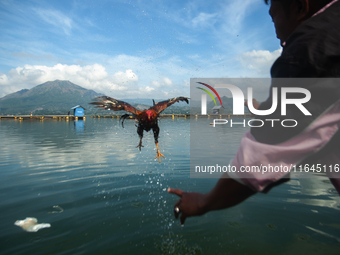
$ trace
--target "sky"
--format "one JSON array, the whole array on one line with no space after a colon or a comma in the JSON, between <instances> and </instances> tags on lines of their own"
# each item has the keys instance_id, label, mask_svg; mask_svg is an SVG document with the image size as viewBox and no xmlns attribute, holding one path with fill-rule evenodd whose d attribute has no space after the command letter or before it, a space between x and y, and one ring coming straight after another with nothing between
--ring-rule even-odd
<instances>
[{"instance_id":1,"label":"sky","mask_svg":"<svg viewBox=\"0 0 340 255\"><path fill-rule=\"evenodd\" d=\"M80 86L118 99L137 98L147 98L164 99L173 97L190 95L190 78L270 78L270 67L281 52L279 41L276 37L274 26L268 13L269 7L263 0L225 0L203 1L174 0L170 1L98 0L0 0L0 97L24 89L29 89L46 81L61 80L68 80Z\"/></svg>"}]
</instances>

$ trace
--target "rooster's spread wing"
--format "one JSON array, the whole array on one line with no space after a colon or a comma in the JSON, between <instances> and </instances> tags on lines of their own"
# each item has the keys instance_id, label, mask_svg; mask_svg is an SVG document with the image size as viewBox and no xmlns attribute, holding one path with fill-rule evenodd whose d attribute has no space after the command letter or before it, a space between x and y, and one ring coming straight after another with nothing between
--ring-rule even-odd
<instances>
[{"instance_id":1,"label":"rooster's spread wing","mask_svg":"<svg viewBox=\"0 0 340 255\"><path fill-rule=\"evenodd\" d=\"M96 105L96 108L101 108L101 110L109 110L118 111L123 110L131 113L134 115L139 115L137 114L141 112L134 107L127 103L123 101L118 100L110 97L105 96L101 96L94 99L94 102L92 102L89 104Z\"/></svg>"},{"instance_id":2,"label":"rooster's spread wing","mask_svg":"<svg viewBox=\"0 0 340 255\"><path fill-rule=\"evenodd\" d=\"M157 113L158 114L160 113L168 107L175 103L180 101L184 101L188 103L186 104L189 104L189 98L185 97L176 97L171 99L163 101L157 103L152 107L149 109L155 110Z\"/></svg>"}]
</instances>

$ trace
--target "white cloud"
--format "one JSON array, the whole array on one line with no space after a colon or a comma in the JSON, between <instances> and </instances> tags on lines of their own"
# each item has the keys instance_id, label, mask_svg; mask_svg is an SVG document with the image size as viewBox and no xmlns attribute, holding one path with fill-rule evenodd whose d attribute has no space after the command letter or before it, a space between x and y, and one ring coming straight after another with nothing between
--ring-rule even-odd
<instances>
[{"instance_id":1,"label":"white cloud","mask_svg":"<svg viewBox=\"0 0 340 255\"><path fill-rule=\"evenodd\" d=\"M247 12L251 9L254 4L258 4L258 1L250 0L245 0L243 1L231 1L231 3L223 6L222 7L220 14L221 15L220 19L223 20L223 24L222 29L223 34L235 34L239 33L240 30L244 23L247 16Z\"/></svg>"},{"instance_id":2,"label":"white cloud","mask_svg":"<svg viewBox=\"0 0 340 255\"><path fill-rule=\"evenodd\" d=\"M161 86L160 82L156 81L152 81L151 84L153 87L157 87L157 88L161 87Z\"/></svg>"},{"instance_id":3,"label":"white cloud","mask_svg":"<svg viewBox=\"0 0 340 255\"><path fill-rule=\"evenodd\" d=\"M6 74L0 74L0 97L4 96L7 94L15 92L22 89L28 89L48 81L59 80L68 80L82 87L106 94L116 91L137 90L138 88L138 77L130 68L124 72L120 71L110 76L106 71L104 66L97 64L84 66L76 65L66 65L58 64L53 67L33 65L26 65L23 67L19 67L12 69Z\"/></svg>"},{"instance_id":4,"label":"white cloud","mask_svg":"<svg viewBox=\"0 0 340 255\"><path fill-rule=\"evenodd\" d=\"M173 84L171 80L169 78L165 77L164 79L163 77L164 84L167 86L172 86Z\"/></svg>"},{"instance_id":5,"label":"white cloud","mask_svg":"<svg viewBox=\"0 0 340 255\"><path fill-rule=\"evenodd\" d=\"M241 54L237 57L237 60L239 60L243 66L247 68L247 69L254 70L261 74L265 74L269 71L271 66L276 59L281 55L282 50L281 48L272 52L265 50L255 50L247 52L245 52Z\"/></svg>"},{"instance_id":6,"label":"white cloud","mask_svg":"<svg viewBox=\"0 0 340 255\"><path fill-rule=\"evenodd\" d=\"M73 20L62 13L56 10L49 10L38 8L33 8L33 11L35 11L41 19L57 28L59 28L63 29L63 30L66 35L70 35L71 31L75 24L74 24Z\"/></svg>"},{"instance_id":7,"label":"white cloud","mask_svg":"<svg viewBox=\"0 0 340 255\"><path fill-rule=\"evenodd\" d=\"M132 81L137 82L138 82L138 76L130 69L129 69L124 72L120 71L114 74L113 76L115 81L119 83L124 83Z\"/></svg>"},{"instance_id":8,"label":"white cloud","mask_svg":"<svg viewBox=\"0 0 340 255\"><path fill-rule=\"evenodd\" d=\"M144 92L142 91L149 92L154 91L154 88L148 86L144 88L140 88L140 92L141 91Z\"/></svg>"},{"instance_id":9,"label":"white cloud","mask_svg":"<svg viewBox=\"0 0 340 255\"><path fill-rule=\"evenodd\" d=\"M190 82L187 80L183 80L183 87L190 87Z\"/></svg>"},{"instance_id":10,"label":"white cloud","mask_svg":"<svg viewBox=\"0 0 340 255\"><path fill-rule=\"evenodd\" d=\"M167 77L165 77L160 80L162 81L152 81L151 84L152 86L157 88L164 87L172 87L173 85L173 84L172 80Z\"/></svg>"},{"instance_id":11,"label":"white cloud","mask_svg":"<svg viewBox=\"0 0 340 255\"><path fill-rule=\"evenodd\" d=\"M205 27L212 26L216 21L215 16L216 18L217 14L199 13L200 14L191 20L193 27Z\"/></svg>"}]
</instances>

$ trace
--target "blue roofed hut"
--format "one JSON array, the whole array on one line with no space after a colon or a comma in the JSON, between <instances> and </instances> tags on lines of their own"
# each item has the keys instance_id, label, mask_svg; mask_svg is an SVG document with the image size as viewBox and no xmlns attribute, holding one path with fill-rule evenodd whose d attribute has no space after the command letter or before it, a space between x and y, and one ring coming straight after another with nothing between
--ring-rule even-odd
<instances>
[{"instance_id":1,"label":"blue roofed hut","mask_svg":"<svg viewBox=\"0 0 340 255\"><path fill-rule=\"evenodd\" d=\"M73 109L73 114L75 118L85 118L85 111L86 109L80 105L78 105L71 108L72 111Z\"/></svg>"},{"instance_id":2,"label":"blue roofed hut","mask_svg":"<svg viewBox=\"0 0 340 255\"><path fill-rule=\"evenodd\" d=\"M211 109L213 110L213 114L221 114L222 112L222 106L215 106Z\"/></svg>"}]
</instances>

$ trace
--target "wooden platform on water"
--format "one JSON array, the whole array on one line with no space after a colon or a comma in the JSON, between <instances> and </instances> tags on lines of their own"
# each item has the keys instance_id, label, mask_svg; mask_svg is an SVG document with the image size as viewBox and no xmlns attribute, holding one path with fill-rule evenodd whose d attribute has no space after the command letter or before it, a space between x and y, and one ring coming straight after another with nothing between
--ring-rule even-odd
<instances>
[{"instance_id":1,"label":"wooden platform on water","mask_svg":"<svg viewBox=\"0 0 340 255\"><path fill-rule=\"evenodd\" d=\"M88 117L95 118L114 118L119 119L121 115L92 115L81 117L76 117L72 115L19 115L17 116L0 116L0 120L9 120L9 119L22 121L23 120L63 120L67 121L72 120L85 120L87 116ZM192 115L188 114L162 114L161 113L160 118L173 118L171 119L180 118L200 118L223 119L228 119L234 117L239 117L249 118L253 115L249 114L240 115L226 114L210 114L204 115L196 114Z\"/></svg>"},{"instance_id":2,"label":"wooden platform on water","mask_svg":"<svg viewBox=\"0 0 340 255\"><path fill-rule=\"evenodd\" d=\"M76 117L72 115L19 115L15 116L0 116L0 120L11 120L9 119L16 120L21 120L19 121L26 120L67 120L65 121L72 120L85 120L86 118L86 116L82 117Z\"/></svg>"},{"instance_id":3,"label":"wooden platform on water","mask_svg":"<svg viewBox=\"0 0 340 255\"><path fill-rule=\"evenodd\" d=\"M203 118L222 119L227 119L233 117L245 118L249 118L253 115L249 114L240 115L226 114L209 114L205 115L197 114L189 115L191 114L162 114L158 117L163 118L170 118L174 119L175 118ZM117 118L119 119L121 115L92 115L91 118Z\"/></svg>"},{"instance_id":4,"label":"wooden platform on water","mask_svg":"<svg viewBox=\"0 0 340 255\"><path fill-rule=\"evenodd\" d=\"M190 114L162 114L158 117L163 118L190 118ZM91 118L115 118L119 119L121 115L92 115Z\"/></svg>"}]
</instances>

